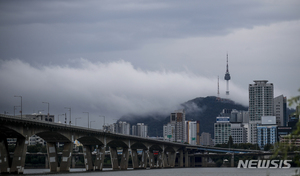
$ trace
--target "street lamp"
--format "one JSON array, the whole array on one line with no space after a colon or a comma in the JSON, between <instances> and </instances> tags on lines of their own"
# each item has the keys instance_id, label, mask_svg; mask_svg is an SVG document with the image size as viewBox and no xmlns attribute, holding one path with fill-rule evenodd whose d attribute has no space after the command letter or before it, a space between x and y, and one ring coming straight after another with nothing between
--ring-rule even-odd
<instances>
[{"instance_id":1,"label":"street lamp","mask_svg":"<svg viewBox=\"0 0 300 176\"><path fill-rule=\"evenodd\" d=\"M84 112L82 113L87 113L88 115L88 128L90 128L90 127L89 123L90 125L89 120L89 112Z\"/></svg>"},{"instance_id":2,"label":"street lamp","mask_svg":"<svg viewBox=\"0 0 300 176\"><path fill-rule=\"evenodd\" d=\"M81 119L81 117L77 117L79 118L75 118L75 126L77 125L77 121L76 123L77 119Z\"/></svg>"},{"instance_id":3,"label":"street lamp","mask_svg":"<svg viewBox=\"0 0 300 176\"><path fill-rule=\"evenodd\" d=\"M21 120L22 118L22 96L16 96L16 95L13 97L20 97L21 99L21 112L20 110L21 114Z\"/></svg>"},{"instance_id":4,"label":"street lamp","mask_svg":"<svg viewBox=\"0 0 300 176\"><path fill-rule=\"evenodd\" d=\"M104 132L105 122L105 116L98 116L100 117L104 117L103 130Z\"/></svg>"},{"instance_id":5,"label":"street lamp","mask_svg":"<svg viewBox=\"0 0 300 176\"><path fill-rule=\"evenodd\" d=\"M15 116L15 111L17 107L21 107L19 106L14 106L14 118Z\"/></svg>"},{"instance_id":6,"label":"street lamp","mask_svg":"<svg viewBox=\"0 0 300 176\"><path fill-rule=\"evenodd\" d=\"M59 116L62 115L66 115L64 114L58 114L58 124L59 122Z\"/></svg>"},{"instance_id":7,"label":"street lamp","mask_svg":"<svg viewBox=\"0 0 300 176\"><path fill-rule=\"evenodd\" d=\"M50 103L48 102L41 102L43 103L47 103L48 105L48 119L49 117L49 107Z\"/></svg>"},{"instance_id":8,"label":"street lamp","mask_svg":"<svg viewBox=\"0 0 300 176\"><path fill-rule=\"evenodd\" d=\"M71 108L65 107L66 110L67 108L70 112L70 120L69 124L71 125L71 120L72 122L71 117Z\"/></svg>"},{"instance_id":9,"label":"street lamp","mask_svg":"<svg viewBox=\"0 0 300 176\"><path fill-rule=\"evenodd\" d=\"M90 128L91 126L91 122L96 122L94 121L90 121Z\"/></svg>"}]
</instances>

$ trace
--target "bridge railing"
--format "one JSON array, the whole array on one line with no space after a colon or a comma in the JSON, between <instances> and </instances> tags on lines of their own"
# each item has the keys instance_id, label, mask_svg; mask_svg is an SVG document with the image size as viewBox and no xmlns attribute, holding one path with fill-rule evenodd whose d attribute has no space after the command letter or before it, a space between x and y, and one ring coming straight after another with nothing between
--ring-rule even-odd
<instances>
[{"instance_id":1,"label":"bridge railing","mask_svg":"<svg viewBox=\"0 0 300 176\"><path fill-rule=\"evenodd\" d=\"M129 135L118 133L106 132L101 129L97 129L84 127L67 124L65 124L54 122L45 121L37 120L26 118L22 118L18 116L13 116L4 114L0 114L0 119L12 120L21 121L25 123L40 124L44 124L48 125L52 127L61 127L66 128L72 130L83 130L87 132L94 133L100 133L108 135L117 136L125 138L129 138L139 140L146 140L155 142L159 142L178 145L185 145L185 144L167 141L165 141L157 139L141 137L133 135Z\"/></svg>"},{"instance_id":2,"label":"bridge railing","mask_svg":"<svg viewBox=\"0 0 300 176\"><path fill-rule=\"evenodd\" d=\"M186 147L201 150L208 150L215 151L236 153L241 152L250 153L256 152L261 152L263 151L256 150L236 149L231 149L225 148L211 147L198 145L194 145L186 144L175 142L162 140L150 138L146 138L132 135L128 135L119 133L116 133L106 132L100 129L96 129L78 126L68 124L64 124L55 122L44 121L31 119L26 118L22 118L18 116L13 116L4 114L0 114L0 119L14 120L21 121L28 123L39 124L46 124L50 126L67 128L73 130L83 130L87 132L96 133L101 133L103 134L117 136L125 138L129 138L139 140L146 140L154 142L158 142L166 144L179 145L183 147Z\"/></svg>"}]
</instances>

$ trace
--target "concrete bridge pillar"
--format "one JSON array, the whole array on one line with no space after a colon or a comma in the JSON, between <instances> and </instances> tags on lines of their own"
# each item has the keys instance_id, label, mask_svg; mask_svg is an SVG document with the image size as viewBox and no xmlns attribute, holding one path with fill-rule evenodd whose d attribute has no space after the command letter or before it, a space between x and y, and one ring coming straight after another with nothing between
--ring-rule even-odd
<instances>
[{"instance_id":1,"label":"concrete bridge pillar","mask_svg":"<svg viewBox=\"0 0 300 176\"><path fill-rule=\"evenodd\" d=\"M72 155L73 147L73 143L71 142L66 142L65 141L63 150L62 155L62 159L60 165L60 172L70 172L70 168Z\"/></svg>"},{"instance_id":2,"label":"concrete bridge pillar","mask_svg":"<svg viewBox=\"0 0 300 176\"><path fill-rule=\"evenodd\" d=\"M201 158L202 160L202 167L207 167L208 157L203 157Z\"/></svg>"},{"instance_id":3,"label":"concrete bridge pillar","mask_svg":"<svg viewBox=\"0 0 300 176\"><path fill-rule=\"evenodd\" d=\"M131 149L131 153L132 163L133 169L135 169L139 168L139 163L138 158L137 149Z\"/></svg>"},{"instance_id":4,"label":"concrete bridge pillar","mask_svg":"<svg viewBox=\"0 0 300 176\"><path fill-rule=\"evenodd\" d=\"M148 165L147 161L148 157L147 156L147 151L145 150L142 151L141 161L140 165L142 169L143 168L146 169L147 167L147 163Z\"/></svg>"},{"instance_id":5,"label":"concrete bridge pillar","mask_svg":"<svg viewBox=\"0 0 300 176\"><path fill-rule=\"evenodd\" d=\"M131 154L133 169L146 169L147 167L147 154L145 150L142 150L141 156L141 160L139 160L138 153L137 154L137 149L131 149ZM154 157L153 153L151 154L150 153L149 158L150 156L151 155L153 157L152 160L152 167L151 165L151 161L149 161L150 163L150 168L153 167L154 163Z\"/></svg>"},{"instance_id":6,"label":"concrete bridge pillar","mask_svg":"<svg viewBox=\"0 0 300 176\"><path fill-rule=\"evenodd\" d=\"M97 151L96 156L96 158L94 164L95 170L102 171L103 167L103 165L105 157L105 147L103 146L96 150Z\"/></svg>"},{"instance_id":7,"label":"concrete bridge pillar","mask_svg":"<svg viewBox=\"0 0 300 176\"><path fill-rule=\"evenodd\" d=\"M72 156L72 159L71 164L72 168L73 168L77 167L74 165L76 165L76 161L75 156Z\"/></svg>"},{"instance_id":8,"label":"concrete bridge pillar","mask_svg":"<svg viewBox=\"0 0 300 176\"><path fill-rule=\"evenodd\" d=\"M49 169L49 165L48 156L45 156L45 168L48 169Z\"/></svg>"},{"instance_id":9,"label":"concrete bridge pillar","mask_svg":"<svg viewBox=\"0 0 300 176\"><path fill-rule=\"evenodd\" d=\"M117 149L114 147L110 147L110 152L112 168L114 170L119 170L119 169L123 170L127 170L128 166L128 157L129 159L128 154L129 156L128 148L123 147L122 155L121 157L121 161L119 165L118 156Z\"/></svg>"},{"instance_id":10,"label":"concrete bridge pillar","mask_svg":"<svg viewBox=\"0 0 300 176\"><path fill-rule=\"evenodd\" d=\"M189 151L185 150L185 167L189 167L189 159L188 152Z\"/></svg>"},{"instance_id":11,"label":"concrete bridge pillar","mask_svg":"<svg viewBox=\"0 0 300 176\"><path fill-rule=\"evenodd\" d=\"M179 167L183 167L183 158L184 154L183 156L183 150L181 150L183 149L179 150L179 156L178 163Z\"/></svg>"},{"instance_id":12,"label":"concrete bridge pillar","mask_svg":"<svg viewBox=\"0 0 300 176\"><path fill-rule=\"evenodd\" d=\"M168 157L167 153L163 152L162 153L161 157L162 156L163 167L165 168L169 167L168 158Z\"/></svg>"},{"instance_id":13,"label":"concrete bridge pillar","mask_svg":"<svg viewBox=\"0 0 300 176\"><path fill-rule=\"evenodd\" d=\"M231 157L231 167L234 167L234 152Z\"/></svg>"},{"instance_id":14,"label":"concrete bridge pillar","mask_svg":"<svg viewBox=\"0 0 300 176\"><path fill-rule=\"evenodd\" d=\"M52 142L47 142L47 151L49 164L50 168L50 172L59 172L58 162L57 151L56 143L55 142L51 143Z\"/></svg>"},{"instance_id":15,"label":"concrete bridge pillar","mask_svg":"<svg viewBox=\"0 0 300 176\"><path fill-rule=\"evenodd\" d=\"M122 156L120 165L120 169L123 170L127 170L128 166L128 161L129 155L128 148L123 148Z\"/></svg>"},{"instance_id":16,"label":"concrete bridge pillar","mask_svg":"<svg viewBox=\"0 0 300 176\"><path fill-rule=\"evenodd\" d=\"M148 154L149 162L150 169L153 168L154 168L155 164L155 158L153 152L152 152L148 150Z\"/></svg>"},{"instance_id":17,"label":"concrete bridge pillar","mask_svg":"<svg viewBox=\"0 0 300 176\"><path fill-rule=\"evenodd\" d=\"M96 170L101 171L103 169L103 165L105 156L105 147L101 147L97 149L96 150L96 156L95 161L93 161L92 156L93 147L89 145L85 145L83 146L84 160L85 166L87 171L91 171Z\"/></svg>"},{"instance_id":18,"label":"concrete bridge pillar","mask_svg":"<svg viewBox=\"0 0 300 176\"><path fill-rule=\"evenodd\" d=\"M22 174L24 170L25 161L27 148L28 142L29 141L25 139L27 138L17 138L17 140L15 148L14 154L10 171L11 173L15 173Z\"/></svg>"},{"instance_id":19,"label":"concrete bridge pillar","mask_svg":"<svg viewBox=\"0 0 300 176\"><path fill-rule=\"evenodd\" d=\"M191 156L190 158L191 162L191 167L195 167L195 156Z\"/></svg>"},{"instance_id":20,"label":"concrete bridge pillar","mask_svg":"<svg viewBox=\"0 0 300 176\"><path fill-rule=\"evenodd\" d=\"M1 153L0 158L1 162L0 163L0 173L4 174L6 173L10 173L10 164L11 166L10 156L8 150L7 138L1 138L0 141L0 155Z\"/></svg>"},{"instance_id":21,"label":"concrete bridge pillar","mask_svg":"<svg viewBox=\"0 0 300 176\"><path fill-rule=\"evenodd\" d=\"M173 152L168 152L164 153L163 158L164 163L163 167L175 167L176 153L177 152L171 151Z\"/></svg>"},{"instance_id":22,"label":"concrete bridge pillar","mask_svg":"<svg viewBox=\"0 0 300 176\"><path fill-rule=\"evenodd\" d=\"M168 156L169 160L169 163L170 167L175 167L176 157L176 152L174 151L169 153L171 154Z\"/></svg>"},{"instance_id":23,"label":"concrete bridge pillar","mask_svg":"<svg viewBox=\"0 0 300 176\"><path fill-rule=\"evenodd\" d=\"M161 168L163 167L163 162L164 154L163 156L164 152L162 151L161 150L158 154L157 158L157 162L156 167Z\"/></svg>"},{"instance_id":24,"label":"concrete bridge pillar","mask_svg":"<svg viewBox=\"0 0 300 176\"><path fill-rule=\"evenodd\" d=\"M84 145L83 148L84 160L86 171L93 171L94 169L94 167L92 159L92 155L91 146L89 145Z\"/></svg>"},{"instance_id":25,"label":"concrete bridge pillar","mask_svg":"<svg viewBox=\"0 0 300 176\"><path fill-rule=\"evenodd\" d=\"M112 168L114 170L119 170L118 157L117 153L117 149L114 147L110 147L109 150L110 148L110 153Z\"/></svg>"}]
</instances>

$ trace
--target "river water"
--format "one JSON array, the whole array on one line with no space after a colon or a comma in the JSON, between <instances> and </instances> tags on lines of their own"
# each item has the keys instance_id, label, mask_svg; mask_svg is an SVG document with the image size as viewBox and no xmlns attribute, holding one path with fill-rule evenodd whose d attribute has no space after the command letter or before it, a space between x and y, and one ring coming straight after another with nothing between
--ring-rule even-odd
<instances>
[{"instance_id":1,"label":"river water","mask_svg":"<svg viewBox=\"0 0 300 176\"><path fill-rule=\"evenodd\" d=\"M54 176L58 175L63 176L100 176L98 175L105 176L291 176L295 175L295 171L300 168L278 169L255 169L233 168L166 168L164 169L153 169L135 170L129 169L125 171L113 171L109 169L105 169L104 171L90 172L85 172L84 169L71 169L71 173L55 174L50 174ZM23 174L30 175L44 175L49 173L49 169L25 169Z\"/></svg>"}]
</instances>

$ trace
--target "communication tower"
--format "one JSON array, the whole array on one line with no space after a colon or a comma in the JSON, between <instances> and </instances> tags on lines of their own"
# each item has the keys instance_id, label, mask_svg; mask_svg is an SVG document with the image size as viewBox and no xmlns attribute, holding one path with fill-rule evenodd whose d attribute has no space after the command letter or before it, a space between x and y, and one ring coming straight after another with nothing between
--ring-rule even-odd
<instances>
[{"instance_id":1,"label":"communication tower","mask_svg":"<svg viewBox=\"0 0 300 176\"><path fill-rule=\"evenodd\" d=\"M225 81L226 79L227 85L226 95L229 95L229 81L231 78L229 73L228 62L228 52L227 54L227 59L226 72L224 77Z\"/></svg>"},{"instance_id":2,"label":"communication tower","mask_svg":"<svg viewBox=\"0 0 300 176\"><path fill-rule=\"evenodd\" d=\"M219 86L219 77L218 75L218 79L217 90L217 99L219 100L220 99Z\"/></svg>"}]
</instances>

